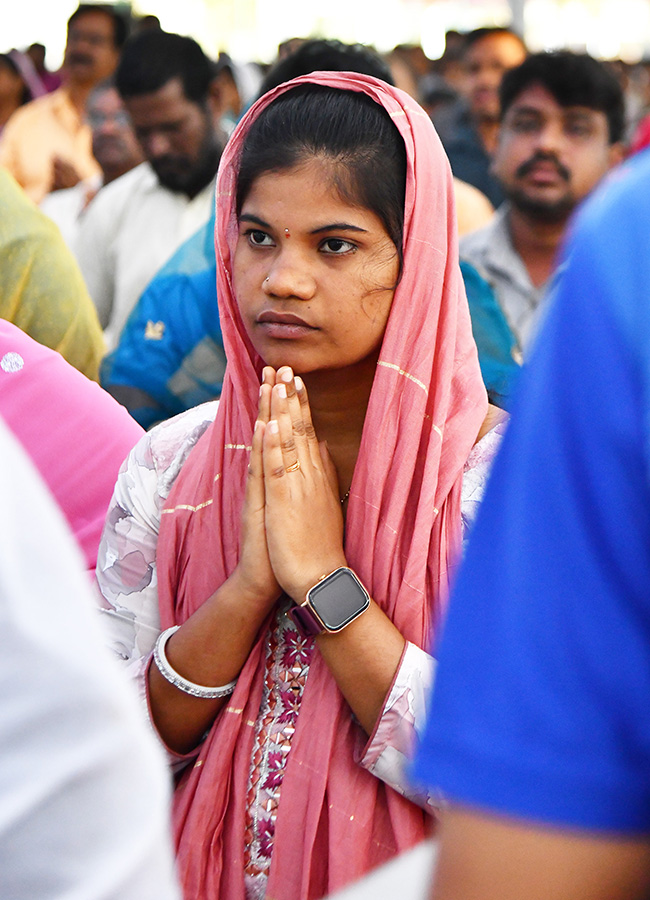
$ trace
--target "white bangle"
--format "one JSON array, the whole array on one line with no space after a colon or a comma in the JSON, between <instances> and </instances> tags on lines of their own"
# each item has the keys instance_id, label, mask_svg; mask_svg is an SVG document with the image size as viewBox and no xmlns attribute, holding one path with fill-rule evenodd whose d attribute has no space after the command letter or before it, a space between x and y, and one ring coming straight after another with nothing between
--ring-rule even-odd
<instances>
[{"instance_id":1,"label":"white bangle","mask_svg":"<svg viewBox=\"0 0 650 900\"><path fill-rule=\"evenodd\" d=\"M220 687L205 687L192 682L184 678L172 668L165 653L165 646L170 637L178 630L180 626L174 626L167 629L160 634L156 642L153 653L153 657L157 667L163 677L172 685L185 693L199 698L208 699L222 698L231 694L236 686L236 680Z\"/></svg>"}]
</instances>

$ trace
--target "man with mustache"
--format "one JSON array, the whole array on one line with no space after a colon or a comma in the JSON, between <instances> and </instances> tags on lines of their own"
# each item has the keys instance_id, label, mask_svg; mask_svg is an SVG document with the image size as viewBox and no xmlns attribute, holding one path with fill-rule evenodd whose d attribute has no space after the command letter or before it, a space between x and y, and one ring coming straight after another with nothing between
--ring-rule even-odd
<instances>
[{"instance_id":1,"label":"man with mustache","mask_svg":"<svg viewBox=\"0 0 650 900\"><path fill-rule=\"evenodd\" d=\"M214 202L214 180L226 137L221 128L222 103L215 77L215 66L194 39L158 30L147 30L128 39L116 73L116 84L146 161L104 188L86 210L75 248L79 264L100 317L109 349L115 347L128 316L148 283L179 246L208 221Z\"/></svg>"},{"instance_id":2,"label":"man with mustache","mask_svg":"<svg viewBox=\"0 0 650 900\"><path fill-rule=\"evenodd\" d=\"M4 129L0 146L0 164L7 169L35 202L39 203L49 192L73 186L82 179L100 174L100 169L92 154L90 129L84 120L86 102L94 87L112 74L117 64L121 47L127 36L127 22L108 4L80 4L68 20L66 45L63 67L63 83L60 88L23 106L12 115Z\"/></svg>"},{"instance_id":3,"label":"man with mustache","mask_svg":"<svg viewBox=\"0 0 650 900\"><path fill-rule=\"evenodd\" d=\"M493 165L507 198L488 225L460 241L461 258L475 266L492 286L520 351L525 351L534 332L540 306L556 265L556 258L570 216L576 206L623 156L624 101L620 84L606 66L587 55L560 51L533 55L505 75L500 88L501 124Z\"/></svg>"},{"instance_id":4,"label":"man with mustache","mask_svg":"<svg viewBox=\"0 0 650 900\"><path fill-rule=\"evenodd\" d=\"M527 55L527 49L521 37L509 27L480 27L462 36L460 44L460 76L454 86L459 92L459 99L441 108L432 117L450 162L454 176L478 188L496 207L505 199L499 183L490 170L490 164L495 148L499 125L499 87L504 74L510 69L521 64Z\"/></svg>"},{"instance_id":5,"label":"man with mustache","mask_svg":"<svg viewBox=\"0 0 650 900\"><path fill-rule=\"evenodd\" d=\"M91 129L93 154L101 170L101 175L82 180L73 187L50 193L39 206L58 226L68 246L73 248L85 210L101 188L112 182L141 163L145 158L132 130L131 123L112 78L98 84L91 93L86 106L86 121Z\"/></svg>"}]
</instances>

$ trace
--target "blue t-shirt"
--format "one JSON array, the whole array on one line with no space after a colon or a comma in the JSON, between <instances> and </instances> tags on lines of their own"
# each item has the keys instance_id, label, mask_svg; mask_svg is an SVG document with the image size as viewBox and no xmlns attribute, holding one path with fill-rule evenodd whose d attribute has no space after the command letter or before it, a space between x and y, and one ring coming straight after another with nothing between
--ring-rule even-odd
<instances>
[{"instance_id":1,"label":"blue t-shirt","mask_svg":"<svg viewBox=\"0 0 650 900\"><path fill-rule=\"evenodd\" d=\"M100 369L100 381L103 387L115 396L145 429L192 407L220 396L226 363L218 310L216 286L216 262L209 267L190 274L180 272L162 273L156 276L141 297L126 323L116 349L103 360Z\"/></svg>"},{"instance_id":2,"label":"blue t-shirt","mask_svg":"<svg viewBox=\"0 0 650 900\"><path fill-rule=\"evenodd\" d=\"M454 592L440 648L438 674L427 727L414 769L414 776L458 803L553 825L638 833L650 827L650 155L618 171L585 206L568 246L566 271L560 281L528 366L523 370L509 428L497 460Z\"/></svg>"}]
</instances>

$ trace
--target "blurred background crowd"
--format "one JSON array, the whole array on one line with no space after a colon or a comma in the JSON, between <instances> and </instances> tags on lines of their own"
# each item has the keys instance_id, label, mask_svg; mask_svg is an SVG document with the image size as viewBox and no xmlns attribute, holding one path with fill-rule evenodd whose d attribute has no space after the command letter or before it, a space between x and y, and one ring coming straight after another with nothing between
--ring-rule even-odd
<instances>
[{"instance_id":1,"label":"blurred background crowd","mask_svg":"<svg viewBox=\"0 0 650 900\"><path fill-rule=\"evenodd\" d=\"M318 69L351 69L381 76L412 95L433 119L454 173L462 265L483 374L492 402L505 408L554 272L556 255L570 212L614 163L645 145L650 135L650 62L644 57L645 5L630 6L615 48L609 5L572 2L558 5L553 38L543 24L553 12L551 0L505 3L390 4L373 18L361 2L335 26L330 11L315 18L293 15L290 3L269 24L262 4L182 4L152 4L151 11L126 4L88 3L74 9L51 3L39 21L27 16L31 4L11 15L4 33L25 37L0 55L0 180L4 202L12 207L4 241L13 265L4 266L0 314L52 349L111 392L144 428L219 394L225 362L216 307L212 201L214 180L222 150L240 117L260 94L287 79ZM522 144L521 128L509 129L500 91L503 74L518 69L528 56L533 67L512 83L507 102L516 108L524 88L540 81L555 113L581 105L607 117L606 135L570 162L558 146L547 146L548 127L540 145ZM520 167L541 153L559 173L561 196L548 201L549 185L522 185ZM17 223L56 245L46 270L34 239L15 246ZM393 44L387 36L415 34L420 40ZM39 206L45 217L34 217L26 198ZM596 60L612 49L620 56ZM29 285L22 275L29 263Z\"/></svg>"},{"instance_id":2,"label":"blurred background crowd","mask_svg":"<svg viewBox=\"0 0 650 900\"><path fill-rule=\"evenodd\" d=\"M0 61L0 414L50 487L93 573L106 511L120 465L146 429L220 395L227 364L217 302L215 244L215 181L222 154L239 121L256 99L293 78L320 70L354 71L379 78L411 95L431 119L451 165L458 230L450 235L450 255L459 258L482 375L490 402L507 413L519 374L562 273L561 253L575 210L603 179L650 144L650 5L642 0L452 0L330 4L314 13L305 3L217 2L81 3L50 0L45 6L30 2L3 14L3 50Z\"/></svg>"}]
</instances>

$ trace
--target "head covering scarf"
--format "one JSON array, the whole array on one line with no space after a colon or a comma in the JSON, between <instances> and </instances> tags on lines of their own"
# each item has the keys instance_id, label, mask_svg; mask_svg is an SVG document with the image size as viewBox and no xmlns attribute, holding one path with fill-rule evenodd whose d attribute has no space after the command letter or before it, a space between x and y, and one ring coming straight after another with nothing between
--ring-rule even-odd
<instances>
[{"instance_id":1,"label":"head covering scarf","mask_svg":"<svg viewBox=\"0 0 650 900\"><path fill-rule=\"evenodd\" d=\"M233 255L238 233L234 198L242 149L251 122L280 94L297 84L314 83L367 94L386 109L405 141L407 158L403 275L394 297L372 389L349 498L345 546L348 564L357 572L372 596L408 640L426 646L445 594L448 577L460 545L460 492L463 467L486 413L486 401L459 267L451 170L428 116L408 95L373 78L350 73L318 73L296 79L261 98L237 127L223 155L217 185L217 280L221 321L228 363L217 419L191 453L170 495L161 526L158 561L161 627L184 622L224 581L237 565L240 517L262 365L248 338L238 311L232 283ZM321 656L314 652L283 781L267 895L282 900L322 897L424 838L427 816L354 762L366 740ZM244 829L247 782L264 677L264 637L262 633L240 674L235 692L206 738L196 764L176 790L175 823L180 872L187 898L219 897L223 900L244 900Z\"/></svg>"}]
</instances>

